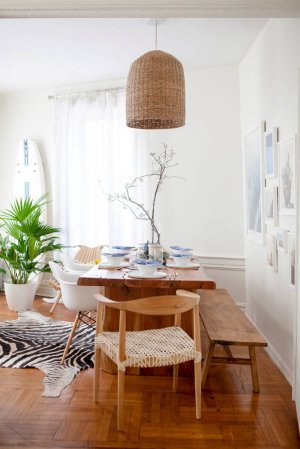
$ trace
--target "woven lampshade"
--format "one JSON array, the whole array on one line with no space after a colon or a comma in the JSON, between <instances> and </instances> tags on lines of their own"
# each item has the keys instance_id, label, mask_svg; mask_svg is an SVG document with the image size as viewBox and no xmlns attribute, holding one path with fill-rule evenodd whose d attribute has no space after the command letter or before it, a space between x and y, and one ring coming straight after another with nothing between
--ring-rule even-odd
<instances>
[{"instance_id":1,"label":"woven lampshade","mask_svg":"<svg viewBox=\"0 0 300 449\"><path fill-rule=\"evenodd\" d=\"M132 128L153 129L161 129L182 127L185 123L185 88L183 67L180 61L173 56L165 52L159 50L155 50L146 53L133 62L130 68L127 81L126 96L126 118L127 126Z\"/></svg>"}]
</instances>

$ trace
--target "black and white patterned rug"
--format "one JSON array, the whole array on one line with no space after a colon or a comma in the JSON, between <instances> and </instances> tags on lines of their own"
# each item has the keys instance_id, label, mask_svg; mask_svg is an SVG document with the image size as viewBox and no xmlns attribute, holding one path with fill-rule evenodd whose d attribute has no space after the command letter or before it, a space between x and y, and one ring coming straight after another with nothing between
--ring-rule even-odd
<instances>
[{"instance_id":1,"label":"black and white patterned rug","mask_svg":"<svg viewBox=\"0 0 300 449\"><path fill-rule=\"evenodd\" d=\"M85 324L81 324L76 331L64 365L60 365L60 361L73 323L62 321L57 321L32 311L19 313L19 318L15 320L0 322L0 366L10 368L19 368L34 367L43 371L46 375L44 379L44 391L43 396L52 397L58 397L63 389L70 384L77 373L81 370L89 367L93 367L94 353L94 336L95 332L93 328Z\"/></svg>"}]
</instances>

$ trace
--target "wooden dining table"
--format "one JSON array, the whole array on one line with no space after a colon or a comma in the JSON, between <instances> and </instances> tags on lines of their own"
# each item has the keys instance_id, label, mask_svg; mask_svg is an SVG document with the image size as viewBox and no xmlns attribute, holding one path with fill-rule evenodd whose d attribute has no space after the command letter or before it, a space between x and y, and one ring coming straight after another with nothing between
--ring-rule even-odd
<instances>
[{"instance_id":1,"label":"wooden dining table","mask_svg":"<svg viewBox=\"0 0 300 449\"><path fill-rule=\"evenodd\" d=\"M79 277L77 284L83 286L96 286L103 287L102 291L105 296L113 300L122 301L138 299L143 297L160 296L168 295L175 294L178 289L193 291L200 289L213 289L217 287L215 281L209 278L201 267L191 268L171 268L165 267L157 272L165 277L155 278L142 278L130 277L138 273L121 267L105 269L100 267L96 266ZM172 317L164 317L139 316L128 313L127 320L127 330L141 330L158 327L165 327L173 324ZM119 316L117 310L106 308L104 330L117 331ZM101 364L102 369L109 372L116 372L116 366L103 354ZM140 371L146 374L163 375L170 374L170 368L154 368ZM180 375L189 376L193 374L193 367L189 362L180 366ZM186 311L186 316L182 315L182 327L191 335L193 330L189 328L189 321ZM130 373L138 374L140 370L132 368Z\"/></svg>"}]
</instances>

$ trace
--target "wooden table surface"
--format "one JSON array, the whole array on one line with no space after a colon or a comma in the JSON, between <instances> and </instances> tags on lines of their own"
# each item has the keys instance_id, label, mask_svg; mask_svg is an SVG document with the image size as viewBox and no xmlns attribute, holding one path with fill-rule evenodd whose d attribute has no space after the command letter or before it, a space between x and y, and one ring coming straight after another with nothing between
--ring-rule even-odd
<instances>
[{"instance_id":1,"label":"wooden table surface","mask_svg":"<svg viewBox=\"0 0 300 449\"><path fill-rule=\"evenodd\" d=\"M177 268L165 268L167 275L165 278L148 279L134 278L130 277L130 271L128 274L125 269L100 269L96 266L78 278L78 285L91 286L120 287L160 289L185 289L189 290L196 289L213 289L217 286L214 281L208 277L202 268L197 269ZM173 277L175 273L177 273L175 280Z\"/></svg>"}]
</instances>

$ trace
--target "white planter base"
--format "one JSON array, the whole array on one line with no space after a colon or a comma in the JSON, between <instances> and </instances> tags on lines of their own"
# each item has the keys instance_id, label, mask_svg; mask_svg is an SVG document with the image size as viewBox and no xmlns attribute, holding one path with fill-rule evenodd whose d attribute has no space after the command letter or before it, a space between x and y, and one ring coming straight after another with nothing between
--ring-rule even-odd
<instances>
[{"instance_id":1,"label":"white planter base","mask_svg":"<svg viewBox=\"0 0 300 449\"><path fill-rule=\"evenodd\" d=\"M4 283L4 287L6 298L7 303L10 310L18 311L22 311L31 310L33 302L37 285L35 283L31 284L18 284Z\"/></svg>"}]
</instances>

